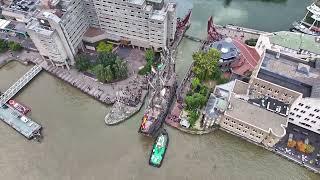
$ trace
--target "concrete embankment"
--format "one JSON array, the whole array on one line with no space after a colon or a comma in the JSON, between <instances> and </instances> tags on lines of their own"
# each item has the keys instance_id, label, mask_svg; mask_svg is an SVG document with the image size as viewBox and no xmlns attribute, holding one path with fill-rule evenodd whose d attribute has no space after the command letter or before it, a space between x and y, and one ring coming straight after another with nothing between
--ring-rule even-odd
<instances>
[{"instance_id":1,"label":"concrete embankment","mask_svg":"<svg viewBox=\"0 0 320 180\"><path fill-rule=\"evenodd\" d=\"M73 86L77 88L83 92L93 97L97 100L107 105L111 105L115 102L115 98L114 94L111 94L110 91L106 91L105 88L93 79L73 70L69 70L61 68L54 66L49 66L45 67L46 72L47 71L51 74L60 79L63 80Z\"/></svg>"}]
</instances>

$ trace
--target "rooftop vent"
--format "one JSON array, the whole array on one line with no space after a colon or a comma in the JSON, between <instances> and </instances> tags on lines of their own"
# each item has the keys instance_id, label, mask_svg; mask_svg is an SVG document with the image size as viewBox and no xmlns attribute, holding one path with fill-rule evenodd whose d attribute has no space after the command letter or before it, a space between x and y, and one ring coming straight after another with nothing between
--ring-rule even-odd
<instances>
[{"instance_id":1,"label":"rooftop vent","mask_svg":"<svg viewBox=\"0 0 320 180\"><path fill-rule=\"evenodd\" d=\"M308 76L310 71L310 66L305 64L299 63L298 65L297 72L299 72Z\"/></svg>"}]
</instances>

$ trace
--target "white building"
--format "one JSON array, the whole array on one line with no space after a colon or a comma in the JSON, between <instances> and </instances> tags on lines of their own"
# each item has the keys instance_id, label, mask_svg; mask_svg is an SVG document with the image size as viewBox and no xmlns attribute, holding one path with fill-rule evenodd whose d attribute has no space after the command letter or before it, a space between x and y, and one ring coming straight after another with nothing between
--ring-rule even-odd
<instances>
[{"instance_id":1,"label":"white building","mask_svg":"<svg viewBox=\"0 0 320 180\"><path fill-rule=\"evenodd\" d=\"M72 0L68 2L66 1L60 4L61 8L60 10L52 10L50 9L42 11L36 16L38 17L32 19L27 25L28 33L35 44L40 53L45 59L49 59L53 65L62 66L66 65L68 68L68 64L74 65L74 57L77 53L82 44L82 37L89 27L89 23L86 17L82 0Z\"/></svg>"},{"instance_id":2,"label":"white building","mask_svg":"<svg viewBox=\"0 0 320 180\"><path fill-rule=\"evenodd\" d=\"M112 0L107 1L101 0L93 0L99 22L100 28L106 32L107 38L116 41L120 39L126 41L133 46L144 47L148 48L152 47L157 50L165 47L171 39L173 40L176 28L176 13L175 4L171 3L167 4L163 3L163 0L122 0L124 1Z\"/></svg>"},{"instance_id":3,"label":"white building","mask_svg":"<svg viewBox=\"0 0 320 180\"><path fill-rule=\"evenodd\" d=\"M251 102L248 95L248 89L250 88L250 84L237 80L233 82L226 85L233 86L225 88L220 86L215 91L216 95L222 97L228 97L228 102L229 104L227 108L224 108L224 112L218 115L214 123L218 124L221 128L227 131L237 135L243 138L259 144L262 144L268 147L273 147L281 138L285 136L286 132L285 128L286 122L286 117L282 116L278 113L273 112L262 106Z\"/></svg>"},{"instance_id":4,"label":"white building","mask_svg":"<svg viewBox=\"0 0 320 180\"><path fill-rule=\"evenodd\" d=\"M74 65L74 57L80 49L84 47L82 41L84 40L89 43L95 43L105 39L115 41L119 43L123 42L127 45L148 48L153 48L156 50L160 50L166 47L174 38L176 30L176 5L173 3L165 3L164 0L111 0L107 1L103 0L57 0L53 1L47 1L48 4L39 8L28 23L27 28L31 38L34 42L41 55L48 59L54 65L62 66L70 64ZM93 32L92 28L100 33L85 33L88 32ZM84 37L85 34L90 34L90 37Z\"/></svg>"},{"instance_id":5,"label":"white building","mask_svg":"<svg viewBox=\"0 0 320 180\"><path fill-rule=\"evenodd\" d=\"M288 122L309 130L314 132L320 134L320 99L312 98L302 98L297 100L294 104L292 104L288 118Z\"/></svg>"}]
</instances>

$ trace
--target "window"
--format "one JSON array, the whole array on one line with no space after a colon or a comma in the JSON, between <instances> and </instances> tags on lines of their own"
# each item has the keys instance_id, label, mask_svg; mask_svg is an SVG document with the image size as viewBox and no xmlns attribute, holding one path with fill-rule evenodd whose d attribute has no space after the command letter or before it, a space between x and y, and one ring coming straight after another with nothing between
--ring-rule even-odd
<instances>
[{"instance_id":1,"label":"window","mask_svg":"<svg viewBox=\"0 0 320 180\"><path fill-rule=\"evenodd\" d=\"M294 108L295 112L296 111L300 110L298 108Z\"/></svg>"},{"instance_id":2,"label":"window","mask_svg":"<svg viewBox=\"0 0 320 180\"><path fill-rule=\"evenodd\" d=\"M312 120L314 121L312 121L310 122L315 124L316 122L317 121Z\"/></svg>"},{"instance_id":3,"label":"window","mask_svg":"<svg viewBox=\"0 0 320 180\"><path fill-rule=\"evenodd\" d=\"M297 105L302 106L305 104L300 103Z\"/></svg>"},{"instance_id":4,"label":"window","mask_svg":"<svg viewBox=\"0 0 320 180\"><path fill-rule=\"evenodd\" d=\"M313 110L316 112L320 112L320 110L318 109Z\"/></svg>"},{"instance_id":5,"label":"window","mask_svg":"<svg viewBox=\"0 0 320 180\"><path fill-rule=\"evenodd\" d=\"M290 112L290 115L294 115L296 113Z\"/></svg>"},{"instance_id":6,"label":"window","mask_svg":"<svg viewBox=\"0 0 320 180\"><path fill-rule=\"evenodd\" d=\"M310 109L312 107L308 106L305 106L306 109Z\"/></svg>"},{"instance_id":7,"label":"window","mask_svg":"<svg viewBox=\"0 0 320 180\"><path fill-rule=\"evenodd\" d=\"M300 115L296 115L296 117L300 118L302 116Z\"/></svg>"},{"instance_id":8,"label":"window","mask_svg":"<svg viewBox=\"0 0 320 180\"><path fill-rule=\"evenodd\" d=\"M293 118L289 118L289 120L293 121L294 119Z\"/></svg>"},{"instance_id":9,"label":"window","mask_svg":"<svg viewBox=\"0 0 320 180\"><path fill-rule=\"evenodd\" d=\"M299 112L304 113L307 111L302 110Z\"/></svg>"},{"instance_id":10,"label":"window","mask_svg":"<svg viewBox=\"0 0 320 180\"><path fill-rule=\"evenodd\" d=\"M315 115L310 113L309 116L311 117L315 117L313 116Z\"/></svg>"},{"instance_id":11,"label":"window","mask_svg":"<svg viewBox=\"0 0 320 180\"><path fill-rule=\"evenodd\" d=\"M309 118L305 118L304 120L309 121Z\"/></svg>"}]
</instances>

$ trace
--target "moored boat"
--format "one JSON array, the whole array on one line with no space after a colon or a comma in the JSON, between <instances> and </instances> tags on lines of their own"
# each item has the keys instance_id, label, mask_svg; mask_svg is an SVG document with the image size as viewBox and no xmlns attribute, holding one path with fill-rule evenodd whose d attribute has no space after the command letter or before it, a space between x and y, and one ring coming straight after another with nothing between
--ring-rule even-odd
<instances>
[{"instance_id":1,"label":"moored boat","mask_svg":"<svg viewBox=\"0 0 320 180\"><path fill-rule=\"evenodd\" d=\"M307 34L315 36L320 36L320 0L316 0L315 2L308 6L306 7L307 11L305 15L302 20L294 22L292 25L293 25L292 31L296 31Z\"/></svg>"},{"instance_id":2,"label":"moored boat","mask_svg":"<svg viewBox=\"0 0 320 180\"><path fill-rule=\"evenodd\" d=\"M154 145L153 145L149 160L149 165L156 167L161 167L163 161L168 145L169 141L169 137L168 134L165 129L163 129L156 139Z\"/></svg>"},{"instance_id":3,"label":"moored boat","mask_svg":"<svg viewBox=\"0 0 320 180\"><path fill-rule=\"evenodd\" d=\"M24 105L20 103L15 100L12 100L12 99L8 101L8 104L16 110L25 115L29 113L31 110L31 109Z\"/></svg>"}]
</instances>

